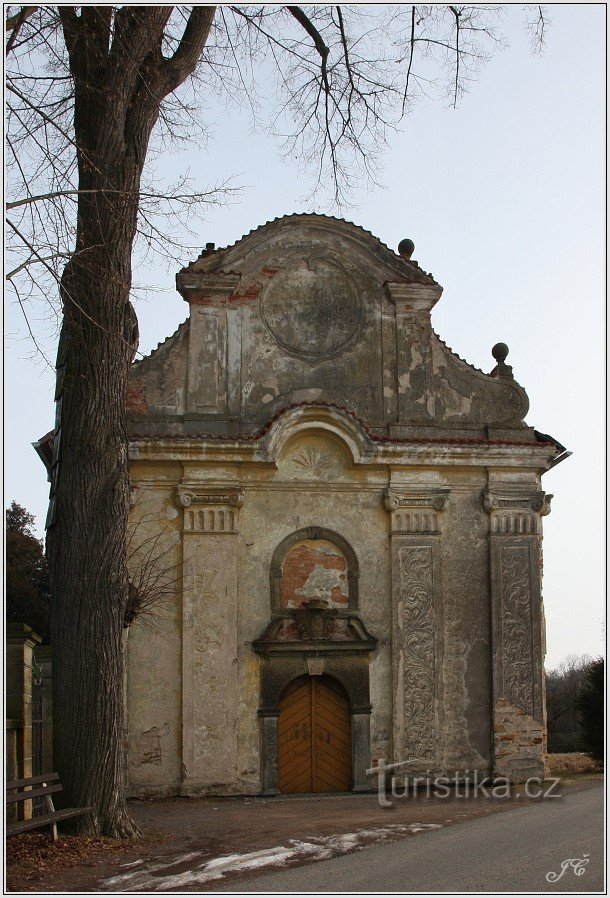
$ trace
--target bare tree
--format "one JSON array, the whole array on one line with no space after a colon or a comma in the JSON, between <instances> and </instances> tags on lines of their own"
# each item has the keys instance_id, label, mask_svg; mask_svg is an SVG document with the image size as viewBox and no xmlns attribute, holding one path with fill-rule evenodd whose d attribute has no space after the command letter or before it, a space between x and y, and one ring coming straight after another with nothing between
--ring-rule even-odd
<instances>
[{"instance_id":1,"label":"bare tree","mask_svg":"<svg viewBox=\"0 0 610 898\"><path fill-rule=\"evenodd\" d=\"M546 690L548 741L549 751L555 752L576 751L581 747L581 736L578 718L578 698L593 660L589 655L572 655L567 656L556 668L546 674Z\"/></svg>"},{"instance_id":2,"label":"bare tree","mask_svg":"<svg viewBox=\"0 0 610 898\"><path fill-rule=\"evenodd\" d=\"M259 115L257 71L276 87L270 128L286 153L312 164L316 189L329 189L332 203L341 205L358 177L375 179L385 139L417 100L433 91L454 106L501 39L495 30L501 7L476 5L369 7L331 6L91 6L9 7L6 24L9 197L7 227L10 268L7 277L35 340L30 313L34 299L45 303L61 328L57 358L56 428L47 542L53 602L55 761L70 803L94 806L93 830L112 835L130 835L134 830L125 802L122 632L130 604L126 536L129 489L125 411L126 380L138 343L137 321L130 299L134 242L153 253L166 251L172 236L180 243L193 209L226 198L227 185L155 187L154 158L170 141L190 136L198 98L213 95L237 96ZM176 233L159 223L158 212L182 221Z\"/></svg>"},{"instance_id":3,"label":"bare tree","mask_svg":"<svg viewBox=\"0 0 610 898\"><path fill-rule=\"evenodd\" d=\"M154 630L158 622L168 613L175 598L177 589L182 579L182 564L175 560L176 542L180 542L179 535L169 522L160 526L159 514L153 510L146 512L146 502L137 508L137 518L130 526L127 541L127 564L129 575L129 591L123 627L127 628L138 618Z\"/></svg>"}]
</instances>

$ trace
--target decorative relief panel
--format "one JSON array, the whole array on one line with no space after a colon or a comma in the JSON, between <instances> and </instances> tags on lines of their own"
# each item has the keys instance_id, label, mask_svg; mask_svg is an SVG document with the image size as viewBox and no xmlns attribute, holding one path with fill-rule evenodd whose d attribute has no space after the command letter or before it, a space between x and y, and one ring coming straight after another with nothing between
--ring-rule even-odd
<instances>
[{"instance_id":1,"label":"decorative relief panel","mask_svg":"<svg viewBox=\"0 0 610 898\"><path fill-rule=\"evenodd\" d=\"M530 582L530 546L513 546L500 547L500 570L502 589L502 649L503 695L529 713L533 715L533 679L532 636L533 632L531 587Z\"/></svg>"},{"instance_id":2,"label":"decorative relief panel","mask_svg":"<svg viewBox=\"0 0 610 898\"><path fill-rule=\"evenodd\" d=\"M388 490L384 497L384 504L386 509L391 512L392 533L435 534L439 534L441 518L439 513L444 511L450 490L436 490L400 492L393 490Z\"/></svg>"},{"instance_id":3,"label":"decorative relief panel","mask_svg":"<svg viewBox=\"0 0 610 898\"><path fill-rule=\"evenodd\" d=\"M243 490L229 487L210 488L200 492L190 488L178 487L176 491L176 500L178 505L184 508L184 532L207 533L219 534L224 533L238 533L239 511L243 504Z\"/></svg>"},{"instance_id":4,"label":"decorative relief panel","mask_svg":"<svg viewBox=\"0 0 610 898\"><path fill-rule=\"evenodd\" d=\"M405 758L434 759L436 734L434 706L435 692L435 620L432 546L407 546L398 547L397 555L400 601L403 608L398 625L402 633L401 648L403 665L404 715L404 735L403 750L407 753Z\"/></svg>"},{"instance_id":5,"label":"decorative relief panel","mask_svg":"<svg viewBox=\"0 0 610 898\"><path fill-rule=\"evenodd\" d=\"M333 357L356 342L362 330L364 314L357 287L346 271L331 262L319 260L302 260L299 264L276 275L266 288L261 298L261 315L265 324L278 344L288 352L301 358L313 360Z\"/></svg>"}]
</instances>

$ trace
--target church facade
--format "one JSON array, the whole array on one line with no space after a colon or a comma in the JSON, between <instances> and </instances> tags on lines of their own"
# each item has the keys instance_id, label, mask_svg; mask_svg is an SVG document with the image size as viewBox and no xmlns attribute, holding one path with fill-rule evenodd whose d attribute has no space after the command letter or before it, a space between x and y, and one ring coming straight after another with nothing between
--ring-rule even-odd
<instances>
[{"instance_id":1,"label":"church facade","mask_svg":"<svg viewBox=\"0 0 610 898\"><path fill-rule=\"evenodd\" d=\"M176 573L153 626L139 619L129 629L127 687L130 789L133 795L323 792L371 789L375 784L366 771L379 762L405 762L405 772L436 775L477 772L520 779L545 773L544 618L541 592L542 521L551 506L540 476L563 456L563 446L524 423L529 400L506 362L507 346L494 346L495 367L488 375L463 361L433 332L430 315L443 290L411 257L413 244L403 240L396 254L368 232L345 221L316 215L292 215L265 224L223 250L209 244L199 258L177 274L177 288L189 307L189 317L172 336L132 368L128 402L133 495L132 532L141 538L131 561L137 567L146 546L163 546L160 563Z\"/></svg>"}]
</instances>

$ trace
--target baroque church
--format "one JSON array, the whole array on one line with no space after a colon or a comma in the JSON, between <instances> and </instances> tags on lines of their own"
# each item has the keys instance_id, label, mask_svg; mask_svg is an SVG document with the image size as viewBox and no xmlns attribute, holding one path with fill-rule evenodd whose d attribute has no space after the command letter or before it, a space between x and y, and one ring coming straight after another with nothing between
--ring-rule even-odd
<instances>
[{"instance_id":1,"label":"baroque church","mask_svg":"<svg viewBox=\"0 0 610 898\"><path fill-rule=\"evenodd\" d=\"M493 346L494 367L488 374L458 357L432 329L431 314L443 287L412 258L413 242L403 239L396 253L364 229L337 218L306 214L276 218L222 250L209 243L200 257L177 274L177 289L189 307L188 319L152 353L132 366L128 399L133 532L148 534L143 544L163 544L162 564L174 572L170 589L152 627L142 617L129 629L127 689L131 795L258 794L363 791L376 787L368 770L380 762L405 762L406 773L436 775L475 772L519 780L545 772L544 617L541 592L542 522L552 498L542 490L541 475L568 454L561 444L525 423L529 399L507 363L507 346Z\"/></svg>"}]
</instances>

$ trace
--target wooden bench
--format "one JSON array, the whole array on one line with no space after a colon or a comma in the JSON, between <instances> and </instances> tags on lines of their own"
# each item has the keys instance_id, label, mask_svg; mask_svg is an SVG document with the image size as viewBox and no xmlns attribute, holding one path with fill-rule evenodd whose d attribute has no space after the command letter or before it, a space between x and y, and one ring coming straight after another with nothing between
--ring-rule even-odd
<instances>
[{"instance_id":1,"label":"wooden bench","mask_svg":"<svg viewBox=\"0 0 610 898\"><path fill-rule=\"evenodd\" d=\"M49 773L25 779L7 782L6 786L7 794L7 805L26 802L41 797L44 801L46 813L22 820L6 823L6 834L11 835L42 827L48 826L52 828L53 840L57 841L57 823L66 820L84 815L92 812L93 808L74 808L55 810L51 795L63 790L57 773Z\"/></svg>"}]
</instances>

